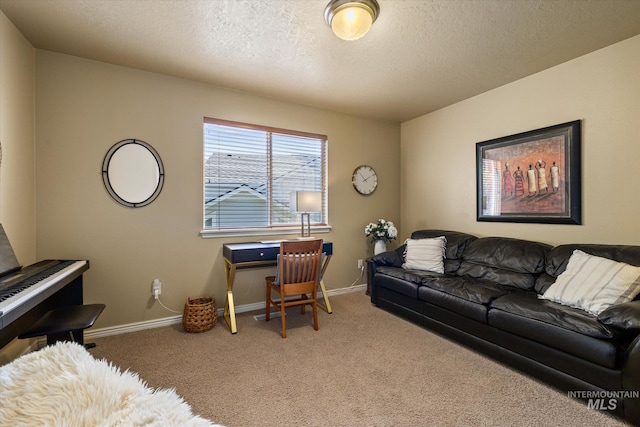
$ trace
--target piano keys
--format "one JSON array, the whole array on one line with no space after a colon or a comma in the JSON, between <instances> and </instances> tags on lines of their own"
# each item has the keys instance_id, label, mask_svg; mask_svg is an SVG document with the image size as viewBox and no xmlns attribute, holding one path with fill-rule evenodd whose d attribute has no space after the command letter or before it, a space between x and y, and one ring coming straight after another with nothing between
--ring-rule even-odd
<instances>
[{"instance_id":1,"label":"piano keys","mask_svg":"<svg viewBox=\"0 0 640 427\"><path fill-rule=\"evenodd\" d=\"M0 331L4 328L5 324L9 324L24 314L36 305L55 293L66 284L65 279L70 276L74 276L88 269L88 262L83 260L74 261L46 260L22 269L19 274L20 280L5 279L0 281Z\"/></svg>"},{"instance_id":2,"label":"piano keys","mask_svg":"<svg viewBox=\"0 0 640 427\"><path fill-rule=\"evenodd\" d=\"M54 308L72 305L79 305L83 304L82 283L82 275L89 267L89 262L85 260L47 260L25 267L19 265L3 229L0 224L0 348L2 348L48 311Z\"/></svg>"}]
</instances>

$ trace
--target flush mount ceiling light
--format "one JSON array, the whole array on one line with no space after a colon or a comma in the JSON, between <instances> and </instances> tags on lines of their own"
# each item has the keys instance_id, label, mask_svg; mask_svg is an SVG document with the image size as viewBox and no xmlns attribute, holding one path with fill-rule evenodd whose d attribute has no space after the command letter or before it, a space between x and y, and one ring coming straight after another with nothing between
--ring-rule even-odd
<instances>
[{"instance_id":1,"label":"flush mount ceiling light","mask_svg":"<svg viewBox=\"0 0 640 427\"><path fill-rule=\"evenodd\" d=\"M367 33L378 16L380 11L379 5L376 0L332 0L325 9L325 19L327 23L332 29L336 36L344 40L356 40L362 37Z\"/></svg>"}]
</instances>

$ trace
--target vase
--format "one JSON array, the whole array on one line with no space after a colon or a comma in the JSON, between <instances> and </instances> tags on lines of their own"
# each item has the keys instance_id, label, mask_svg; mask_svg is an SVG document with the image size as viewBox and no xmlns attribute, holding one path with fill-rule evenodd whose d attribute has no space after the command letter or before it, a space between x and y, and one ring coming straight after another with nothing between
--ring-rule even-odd
<instances>
[{"instance_id":1,"label":"vase","mask_svg":"<svg viewBox=\"0 0 640 427\"><path fill-rule=\"evenodd\" d=\"M379 254L387 251L386 246L386 242L383 240L376 240L374 246L374 255L378 255Z\"/></svg>"}]
</instances>

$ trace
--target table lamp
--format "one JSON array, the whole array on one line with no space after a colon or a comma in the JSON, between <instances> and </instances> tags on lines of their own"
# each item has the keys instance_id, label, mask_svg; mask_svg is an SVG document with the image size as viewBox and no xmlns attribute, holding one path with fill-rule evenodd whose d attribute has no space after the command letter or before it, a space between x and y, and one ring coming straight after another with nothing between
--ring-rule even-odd
<instances>
[{"instance_id":1,"label":"table lamp","mask_svg":"<svg viewBox=\"0 0 640 427\"><path fill-rule=\"evenodd\" d=\"M322 206L321 192L303 191L296 191L291 193L290 198L290 208L291 212L301 212L301 234L300 239L311 239L310 229L310 213L315 212L321 212ZM305 227L305 217L306 219L306 230Z\"/></svg>"}]
</instances>

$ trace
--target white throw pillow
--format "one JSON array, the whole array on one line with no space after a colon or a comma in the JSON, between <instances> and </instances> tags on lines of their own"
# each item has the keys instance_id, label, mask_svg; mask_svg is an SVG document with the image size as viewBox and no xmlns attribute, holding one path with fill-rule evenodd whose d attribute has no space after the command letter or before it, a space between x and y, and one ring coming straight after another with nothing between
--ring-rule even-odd
<instances>
[{"instance_id":1,"label":"white throw pillow","mask_svg":"<svg viewBox=\"0 0 640 427\"><path fill-rule=\"evenodd\" d=\"M406 269L410 269L431 271L444 274L444 263L446 244L446 238L442 235L441 237L420 239L407 239L405 242L406 246L405 253L405 261L402 267Z\"/></svg>"},{"instance_id":2,"label":"white throw pillow","mask_svg":"<svg viewBox=\"0 0 640 427\"><path fill-rule=\"evenodd\" d=\"M544 293L541 297L542 298L584 310L593 314L597 315L608 307L633 300L640 292L640 268L601 257L593 256L579 250L575 250L570 258L566 269Z\"/></svg>"}]
</instances>

